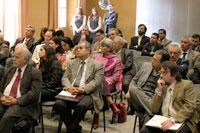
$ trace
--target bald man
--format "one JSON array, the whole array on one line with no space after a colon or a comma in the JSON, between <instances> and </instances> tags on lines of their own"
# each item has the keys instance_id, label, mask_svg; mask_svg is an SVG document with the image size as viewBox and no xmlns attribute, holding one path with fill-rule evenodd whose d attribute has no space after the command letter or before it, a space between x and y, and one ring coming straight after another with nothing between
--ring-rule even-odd
<instances>
[{"instance_id":1,"label":"bald man","mask_svg":"<svg viewBox=\"0 0 200 133\"><path fill-rule=\"evenodd\" d=\"M42 86L42 79L40 71L28 64L29 61L31 57L31 53L30 52L27 48L23 47L19 47L15 49L13 60L13 66L10 68L5 70L5 71L2 78L0 86L0 132L3 133L9 133L11 129L12 129L14 125L21 117L25 116L29 117L33 119L37 119L39 115L39 106L38 101L39 99L40 89Z\"/></svg>"}]
</instances>

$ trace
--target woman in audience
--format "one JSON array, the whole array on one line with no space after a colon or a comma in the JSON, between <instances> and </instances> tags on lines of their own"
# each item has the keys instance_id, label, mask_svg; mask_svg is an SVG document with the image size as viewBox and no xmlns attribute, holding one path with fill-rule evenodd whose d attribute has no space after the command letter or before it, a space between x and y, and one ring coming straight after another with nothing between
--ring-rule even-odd
<instances>
[{"instance_id":1,"label":"woman in audience","mask_svg":"<svg viewBox=\"0 0 200 133\"><path fill-rule=\"evenodd\" d=\"M66 70L67 62L72 59L75 58L74 54L72 52L73 45L72 40L68 37L64 37L61 42L62 48L64 49L66 58L63 64L62 65L63 70Z\"/></svg>"},{"instance_id":2,"label":"woman in audience","mask_svg":"<svg viewBox=\"0 0 200 133\"><path fill-rule=\"evenodd\" d=\"M76 14L74 15L72 20L71 25L73 28L73 33L74 35L81 32L82 28L82 27L86 25L86 17L87 16L83 15L83 12L82 7L78 7L76 10Z\"/></svg>"},{"instance_id":3,"label":"woman in audience","mask_svg":"<svg viewBox=\"0 0 200 133\"><path fill-rule=\"evenodd\" d=\"M48 45L45 45L41 46L39 54L40 59L39 70L41 70L43 83L42 90L42 95L41 100L42 102L46 101L50 101L55 100L55 96L60 92L61 88L61 79L63 75L63 71L62 70L61 65L58 61L54 51L52 47Z\"/></svg>"},{"instance_id":4,"label":"woman in audience","mask_svg":"<svg viewBox=\"0 0 200 133\"><path fill-rule=\"evenodd\" d=\"M45 42L44 43L45 39L45 33L47 32L48 28L44 27L41 29L40 35L40 39L38 40L38 44L44 44Z\"/></svg>"},{"instance_id":5,"label":"woman in audience","mask_svg":"<svg viewBox=\"0 0 200 133\"><path fill-rule=\"evenodd\" d=\"M61 64L61 66L64 62L66 58L66 56L65 56L63 48L62 48L60 40L56 37L53 37L49 42L49 44L53 49L56 54L56 56L58 60Z\"/></svg>"},{"instance_id":6,"label":"woman in audience","mask_svg":"<svg viewBox=\"0 0 200 133\"><path fill-rule=\"evenodd\" d=\"M96 8L92 8L91 10L91 14L88 18L88 22L87 23L90 33L90 35L93 39L93 41L96 41L96 31L100 29L101 27L101 18L102 17L98 16L98 12Z\"/></svg>"},{"instance_id":7,"label":"woman in audience","mask_svg":"<svg viewBox=\"0 0 200 133\"><path fill-rule=\"evenodd\" d=\"M110 106L115 116L116 115L121 112L113 101L111 97L111 93L114 91L120 91L122 88L122 79L123 77L122 73L123 69L122 64L120 60L117 56L112 53L113 51L113 42L111 39L105 38L107 39L104 39L100 42L101 46L101 54L97 54L93 55L93 58L103 63L104 67L104 71L103 86L103 96L105 96L106 100ZM96 129L98 126L98 115L97 113L95 123L93 128Z\"/></svg>"}]
</instances>

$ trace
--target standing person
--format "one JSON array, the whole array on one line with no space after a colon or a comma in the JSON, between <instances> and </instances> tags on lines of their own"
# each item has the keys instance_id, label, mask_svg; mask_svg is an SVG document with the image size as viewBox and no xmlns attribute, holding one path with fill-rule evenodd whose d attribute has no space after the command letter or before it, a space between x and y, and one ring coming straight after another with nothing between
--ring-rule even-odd
<instances>
[{"instance_id":1,"label":"standing person","mask_svg":"<svg viewBox=\"0 0 200 133\"><path fill-rule=\"evenodd\" d=\"M82 7L79 7L76 9L76 13L73 17L71 24L70 24L73 28L73 34L76 35L78 33L80 33L84 25L85 27L86 23L86 17L87 16L83 15L83 12Z\"/></svg>"},{"instance_id":2,"label":"standing person","mask_svg":"<svg viewBox=\"0 0 200 133\"><path fill-rule=\"evenodd\" d=\"M40 51L39 54L40 60L39 69L42 73L42 82L43 80L42 89L42 93L41 100L42 102L47 101L55 100L55 96L59 93L61 85L61 79L63 75L63 71L62 70L61 65L58 61L52 47L48 45L44 45L40 47Z\"/></svg>"},{"instance_id":3,"label":"standing person","mask_svg":"<svg viewBox=\"0 0 200 133\"><path fill-rule=\"evenodd\" d=\"M16 47L14 52L13 63L13 67L9 68L4 71L4 75L2 78L0 86L0 132L3 133L10 133L11 129L14 127L14 123L15 123L21 118L25 116L29 117L35 120L37 119L40 113L39 114L40 111L38 102L41 89L42 85L42 77L40 71L33 67L28 63L31 57L31 54L27 48L23 47L18 48Z\"/></svg>"},{"instance_id":4,"label":"standing person","mask_svg":"<svg viewBox=\"0 0 200 133\"><path fill-rule=\"evenodd\" d=\"M105 24L104 32L107 36L108 33L110 28L116 28L116 26L118 18L118 12L117 14L114 10L114 6L111 4L109 4L108 7L109 12L105 13L103 20L103 24Z\"/></svg>"},{"instance_id":5,"label":"standing person","mask_svg":"<svg viewBox=\"0 0 200 133\"><path fill-rule=\"evenodd\" d=\"M96 41L96 35L95 35L97 31L101 28L101 18L102 17L98 16L98 12L96 8L92 8L91 10L91 14L88 18L88 23L87 23L90 33L90 35L93 39L93 41Z\"/></svg>"}]
</instances>

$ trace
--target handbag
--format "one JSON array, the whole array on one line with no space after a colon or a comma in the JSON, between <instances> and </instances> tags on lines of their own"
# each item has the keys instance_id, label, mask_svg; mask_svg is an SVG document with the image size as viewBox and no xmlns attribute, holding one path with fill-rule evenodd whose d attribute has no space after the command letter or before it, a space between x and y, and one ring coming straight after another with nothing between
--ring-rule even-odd
<instances>
[{"instance_id":1,"label":"handbag","mask_svg":"<svg viewBox=\"0 0 200 133\"><path fill-rule=\"evenodd\" d=\"M120 112L118 115L118 123L122 123L126 121L127 119L127 112L125 108L125 103L122 101L118 103L117 106L119 108Z\"/></svg>"}]
</instances>

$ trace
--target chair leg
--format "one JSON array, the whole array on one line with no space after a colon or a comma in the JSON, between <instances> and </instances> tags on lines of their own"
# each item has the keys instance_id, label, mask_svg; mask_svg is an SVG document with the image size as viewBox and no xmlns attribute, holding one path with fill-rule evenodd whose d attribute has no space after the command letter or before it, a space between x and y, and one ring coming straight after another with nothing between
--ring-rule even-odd
<instances>
[{"instance_id":1,"label":"chair leg","mask_svg":"<svg viewBox=\"0 0 200 133\"><path fill-rule=\"evenodd\" d=\"M93 127L95 122L95 114L96 116L95 112L94 114L91 127L90 133L94 132L93 131Z\"/></svg>"},{"instance_id":2,"label":"chair leg","mask_svg":"<svg viewBox=\"0 0 200 133\"><path fill-rule=\"evenodd\" d=\"M62 124L62 120L60 116L58 127L57 132L57 133L61 133Z\"/></svg>"},{"instance_id":3,"label":"chair leg","mask_svg":"<svg viewBox=\"0 0 200 133\"><path fill-rule=\"evenodd\" d=\"M120 92L120 98L122 102L123 100L123 91Z\"/></svg>"},{"instance_id":4,"label":"chair leg","mask_svg":"<svg viewBox=\"0 0 200 133\"><path fill-rule=\"evenodd\" d=\"M42 129L42 133L44 133L44 127L43 116L43 112L41 104L40 107L41 111L40 109L41 113L41 115L40 116Z\"/></svg>"},{"instance_id":5,"label":"chair leg","mask_svg":"<svg viewBox=\"0 0 200 133\"><path fill-rule=\"evenodd\" d=\"M134 124L133 133L135 133L136 126L137 122L137 115L135 115L135 119Z\"/></svg>"},{"instance_id":6,"label":"chair leg","mask_svg":"<svg viewBox=\"0 0 200 133\"><path fill-rule=\"evenodd\" d=\"M106 132L106 128L105 117L105 111L103 109L103 116L104 128L104 133Z\"/></svg>"}]
</instances>

